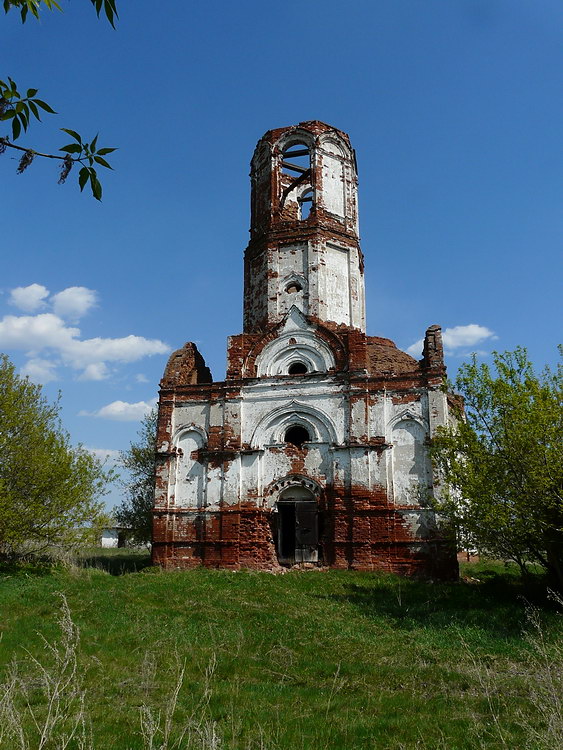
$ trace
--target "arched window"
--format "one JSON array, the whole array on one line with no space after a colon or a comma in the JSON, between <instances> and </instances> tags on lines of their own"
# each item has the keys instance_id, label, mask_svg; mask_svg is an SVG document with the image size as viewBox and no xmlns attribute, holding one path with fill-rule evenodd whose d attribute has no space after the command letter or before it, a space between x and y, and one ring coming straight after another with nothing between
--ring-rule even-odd
<instances>
[{"instance_id":1,"label":"arched window","mask_svg":"<svg viewBox=\"0 0 563 750\"><path fill-rule=\"evenodd\" d=\"M302 362L293 362L288 369L288 375L294 375L307 374L308 370L307 366Z\"/></svg>"},{"instance_id":2,"label":"arched window","mask_svg":"<svg viewBox=\"0 0 563 750\"><path fill-rule=\"evenodd\" d=\"M281 206L283 207L288 199L293 205L294 213L291 218L302 220L307 216L312 201L311 178L311 155L309 147L301 143L294 143L283 149L281 157L281 171L284 176L283 182L283 189L281 197Z\"/></svg>"},{"instance_id":3,"label":"arched window","mask_svg":"<svg viewBox=\"0 0 563 750\"><path fill-rule=\"evenodd\" d=\"M313 189L308 189L298 198L299 210L299 217L301 221L306 220L309 216L312 208L313 202Z\"/></svg>"},{"instance_id":4,"label":"arched window","mask_svg":"<svg viewBox=\"0 0 563 750\"><path fill-rule=\"evenodd\" d=\"M310 170L310 154L309 149L305 144L295 143L283 149L282 156L282 173L297 177L306 173Z\"/></svg>"},{"instance_id":5,"label":"arched window","mask_svg":"<svg viewBox=\"0 0 563 750\"><path fill-rule=\"evenodd\" d=\"M293 425L286 431L285 436L285 442L293 445L300 448L305 442L309 442L311 438L307 429L301 425Z\"/></svg>"},{"instance_id":6,"label":"arched window","mask_svg":"<svg viewBox=\"0 0 563 750\"><path fill-rule=\"evenodd\" d=\"M289 294L295 294L301 291L302 291L302 287L300 283L297 281L292 280L286 287L285 291Z\"/></svg>"}]
</instances>

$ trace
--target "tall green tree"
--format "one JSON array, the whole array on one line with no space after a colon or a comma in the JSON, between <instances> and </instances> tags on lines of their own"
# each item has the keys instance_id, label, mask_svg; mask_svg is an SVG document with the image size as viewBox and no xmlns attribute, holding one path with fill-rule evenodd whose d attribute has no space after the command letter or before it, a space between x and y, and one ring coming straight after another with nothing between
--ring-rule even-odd
<instances>
[{"instance_id":1,"label":"tall green tree","mask_svg":"<svg viewBox=\"0 0 563 750\"><path fill-rule=\"evenodd\" d=\"M465 417L460 413L457 423L441 429L433 441L432 454L447 489L439 507L453 522L464 541L491 555L517 562L524 571L528 561L538 563L549 572L559 587L563 589L563 365L536 374L524 348L518 348L513 352L493 353L493 368L474 360L460 368L456 386L465 401Z\"/></svg>"},{"instance_id":2,"label":"tall green tree","mask_svg":"<svg viewBox=\"0 0 563 750\"><path fill-rule=\"evenodd\" d=\"M72 446L68 434L61 426L59 402L49 403L42 393L42 388L17 374L15 368L6 355L0 355L0 554L15 555L22 551L38 551L53 546L67 547L86 540L90 537L93 528L105 521L104 505L100 500L113 474L104 468L102 462L81 446Z\"/></svg>"},{"instance_id":3,"label":"tall green tree","mask_svg":"<svg viewBox=\"0 0 563 750\"><path fill-rule=\"evenodd\" d=\"M129 528L133 540L139 543L147 543L151 541L152 535L152 511L154 504L155 470L156 438L158 411L155 406L143 419L138 434L138 440L131 443L129 449L121 453L120 464L128 473L129 478L123 482L126 496L120 505L113 511L117 522Z\"/></svg>"}]
</instances>

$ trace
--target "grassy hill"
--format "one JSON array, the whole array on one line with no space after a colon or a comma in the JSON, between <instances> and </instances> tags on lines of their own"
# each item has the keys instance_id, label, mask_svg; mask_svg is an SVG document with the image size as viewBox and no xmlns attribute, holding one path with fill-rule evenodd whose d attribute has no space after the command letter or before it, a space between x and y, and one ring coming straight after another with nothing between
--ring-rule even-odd
<instances>
[{"instance_id":1,"label":"grassy hill","mask_svg":"<svg viewBox=\"0 0 563 750\"><path fill-rule=\"evenodd\" d=\"M284 575L221 571L165 572L147 566L144 556L127 553L89 559L87 566L39 567L0 570L0 682L5 682L0 720L0 750L27 747L5 727L19 715L31 750L41 746L29 711L33 711L40 728L58 699L62 717L52 733L69 731L78 715L77 733L67 748L78 748L81 732L95 750L178 749L296 750L308 748L470 750L477 748L542 748L563 746L561 617L539 587L525 588L511 572L498 565L472 565L461 584L422 583L387 575L329 571L290 572ZM75 644L72 625L63 619L61 593L65 596L72 620L80 630L80 642ZM69 676L69 685L53 700L58 675Z\"/></svg>"}]
</instances>

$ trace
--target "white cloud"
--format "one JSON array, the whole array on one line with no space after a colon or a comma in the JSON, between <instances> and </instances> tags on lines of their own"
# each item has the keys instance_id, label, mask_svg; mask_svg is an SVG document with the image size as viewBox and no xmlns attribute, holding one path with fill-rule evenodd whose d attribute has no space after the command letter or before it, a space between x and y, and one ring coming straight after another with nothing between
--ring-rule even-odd
<instances>
[{"instance_id":1,"label":"white cloud","mask_svg":"<svg viewBox=\"0 0 563 750\"><path fill-rule=\"evenodd\" d=\"M133 403L118 400L104 406L97 411L93 412L89 412L83 411L79 412L79 416L91 416L119 421L139 421L153 408L158 399L151 399L153 400Z\"/></svg>"},{"instance_id":2,"label":"white cloud","mask_svg":"<svg viewBox=\"0 0 563 750\"><path fill-rule=\"evenodd\" d=\"M22 367L21 372L22 376L27 376L35 383L45 384L46 383L57 379L56 366L52 361L39 358L32 358Z\"/></svg>"},{"instance_id":3,"label":"white cloud","mask_svg":"<svg viewBox=\"0 0 563 750\"><path fill-rule=\"evenodd\" d=\"M148 339L138 336L130 335L122 338L96 338L81 340L73 339L65 349L64 354L69 362L76 367L82 367L89 363L114 361L115 362L132 362L147 356L167 353L171 348L158 339Z\"/></svg>"},{"instance_id":4,"label":"white cloud","mask_svg":"<svg viewBox=\"0 0 563 750\"><path fill-rule=\"evenodd\" d=\"M135 375L135 378L136 382L141 383L148 383L149 381L147 377L144 374L140 373Z\"/></svg>"},{"instance_id":5,"label":"white cloud","mask_svg":"<svg viewBox=\"0 0 563 750\"><path fill-rule=\"evenodd\" d=\"M81 317L97 304L97 295L96 291L80 286L73 286L65 289L57 294L53 295L51 299L55 315L65 318L69 318L74 321Z\"/></svg>"},{"instance_id":6,"label":"white cloud","mask_svg":"<svg viewBox=\"0 0 563 750\"><path fill-rule=\"evenodd\" d=\"M453 353L458 349L465 347L473 347L477 344L489 339L493 340L497 338L493 331L484 326L473 324L464 325L447 328L442 331L442 338L445 350L449 353ZM424 339L420 339L405 350L413 356L417 357L422 355Z\"/></svg>"},{"instance_id":7,"label":"white cloud","mask_svg":"<svg viewBox=\"0 0 563 750\"><path fill-rule=\"evenodd\" d=\"M24 312L33 312L45 306L45 299L49 296L49 291L45 286L35 283L24 287L18 287L11 290L9 302Z\"/></svg>"},{"instance_id":8,"label":"white cloud","mask_svg":"<svg viewBox=\"0 0 563 750\"><path fill-rule=\"evenodd\" d=\"M86 450L96 457L103 461L107 461L109 463L116 463L120 457L120 451L113 449L98 448L86 447Z\"/></svg>"},{"instance_id":9,"label":"white cloud","mask_svg":"<svg viewBox=\"0 0 563 750\"><path fill-rule=\"evenodd\" d=\"M132 335L119 338L102 338L80 339L80 328L67 326L61 318L52 313L42 313L34 316L20 316L8 315L0 320L0 348L5 349L12 349L24 351L35 361L43 354L42 362L46 362L45 356L50 354L54 358L53 367L59 362L81 372L81 378L91 380L99 380L108 376L107 362L128 363L136 361L146 356L167 353L170 349L163 341Z\"/></svg>"},{"instance_id":10,"label":"white cloud","mask_svg":"<svg viewBox=\"0 0 563 750\"><path fill-rule=\"evenodd\" d=\"M405 351L412 356L416 358L422 356L423 347L424 339L420 339L407 348Z\"/></svg>"},{"instance_id":11,"label":"white cloud","mask_svg":"<svg viewBox=\"0 0 563 750\"><path fill-rule=\"evenodd\" d=\"M108 377L109 371L106 365L102 361L97 363L92 363L86 366L86 367L80 376L79 380L86 380L97 381L102 380Z\"/></svg>"},{"instance_id":12,"label":"white cloud","mask_svg":"<svg viewBox=\"0 0 563 750\"><path fill-rule=\"evenodd\" d=\"M464 326L456 326L452 328L446 328L442 333L444 347L448 349L456 349L460 347L469 347L479 343L487 339L496 339L497 337L492 330L477 324L469 324Z\"/></svg>"},{"instance_id":13,"label":"white cloud","mask_svg":"<svg viewBox=\"0 0 563 750\"><path fill-rule=\"evenodd\" d=\"M35 316L17 316L7 315L0 322L0 346L32 352L37 352L51 348L59 350L65 349L72 345L72 341L81 334L79 329L67 327L63 321L52 313L43 313Z\"/></svg>"}]
</instances>

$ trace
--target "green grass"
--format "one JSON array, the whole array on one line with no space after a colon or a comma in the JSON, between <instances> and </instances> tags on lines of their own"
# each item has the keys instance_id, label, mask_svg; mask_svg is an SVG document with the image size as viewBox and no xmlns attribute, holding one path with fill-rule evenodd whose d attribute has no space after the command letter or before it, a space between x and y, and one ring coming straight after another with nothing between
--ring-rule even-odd
<instances>
[{"instance_id":1,"label":"green grass","mask_svg":"<svg viewBox=\"0 0 563 750\"><path fill-rule=\"evenodd\" d=\"M98 550L87 555L80 566L52 568L37 566L0 570L0 676L14 657L25 675L31 670L25 649L46 664L50 659L39 633L51 642L59 638L60 596L63 592L81 635L79 659L96 749L121 750L146 748L139 731L139 712L144 705L165 711L182 664L186 667L174 723L205 720L222 739L221 748L307 749L320 748L393 750L419 748L458 750L543 747L540 740L530 740L532 727L545 734L545 719L539 715L530 687L540 667L524 634L530 630L529 605L537 607L549 650L563 632L562 619L537 583L522 584L513 570L497 565L470 565L468 582L453 584L424 583L386 575L331 571L292 572L278 576L265 573L212 571L166 572L150 567L144 553L119 550L109 554ZM214 747L202 742L181 747ZM42 695L31 695L41 709Z\"/></svg>"}]
</instances>

